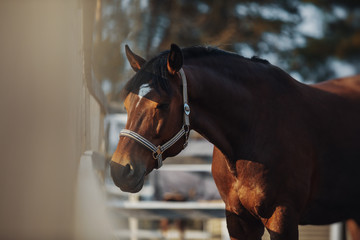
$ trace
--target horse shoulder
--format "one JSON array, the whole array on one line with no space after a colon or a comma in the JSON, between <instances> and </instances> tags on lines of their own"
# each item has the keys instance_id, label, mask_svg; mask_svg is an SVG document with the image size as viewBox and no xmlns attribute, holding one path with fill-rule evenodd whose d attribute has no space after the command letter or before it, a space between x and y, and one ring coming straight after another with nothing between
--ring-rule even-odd
<instances>
[{"instance_id":1,"label":"horse shoulder","mask_svg":"<svg viewBox=\"0 0 360 240\"><path fill-rule=\"evenodd\" d=\"M237 167L244 167L242 172L234 172L234 168L230 168L228 159L215 146L214 150L212 169L214 179L220 194L226 206L227 216L228 220L233 221L235 220L230 217L235 215L237 220L241 219L240 222L256 222L257 220L260 225L260 219L265 218L270 218L274 208L271 203L273 203L275 198L275 191L271 196L265 193L268 185L265 183L265 179L259 175L263 175L264 169L258 164L248 161L236 160ZM251 173L254 173L256 176L250 178ZM249 165L246 167L242 164Z\"/></svg>"},{"instance_id":2,"label":"horse shoulder","mask_svg":"<svg viewBox=\"0 0 360 240\"><path fill-rule=\"evenodd\" d=\"M237 193L237 182L233 172L230 169L226 158L218 148L214 147L213 156L212 169L212 173L215 183L222 198L226 205L227 210L237 213L240 211L240 207L241 205Z\"/></svg>"}]
</instances>

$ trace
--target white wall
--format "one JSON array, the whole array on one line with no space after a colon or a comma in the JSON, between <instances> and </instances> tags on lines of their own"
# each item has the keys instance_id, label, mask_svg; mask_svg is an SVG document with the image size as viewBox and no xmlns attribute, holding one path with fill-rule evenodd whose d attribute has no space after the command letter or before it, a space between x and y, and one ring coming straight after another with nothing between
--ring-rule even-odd
<instances>
[{"instance_id":1,"label":"white wall","mask_svg":"<svg viewBox=\"0 0 360 240\"><path fill-rule=\"evenodd\" d=\"M86 16L92 16L82 10L87 5L86 12L92 9L93 1L63 0L4 0L0 4L0 195L0 239L72 239L74 227L74 200L78 166L81 154L88 149L102 151L103 127L102 121L104 113L98 102L90 93L86 79L84 42L88 44L91 39L84 30L84 26L89 26Z\"/></svg>"}]
</instances>

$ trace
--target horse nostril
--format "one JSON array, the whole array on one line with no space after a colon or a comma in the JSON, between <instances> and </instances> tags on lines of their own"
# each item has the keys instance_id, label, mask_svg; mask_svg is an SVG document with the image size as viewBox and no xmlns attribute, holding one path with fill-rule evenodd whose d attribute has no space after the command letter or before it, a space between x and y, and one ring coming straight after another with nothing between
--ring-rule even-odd
<instances>
[{"instance_id":1,"label":"horse nostril","mask_svg":"<svg viewBox=\"0 0 360 240\"><path fill-rule=\"evenodd\" d=\"M124 166L115 162L111 161L110 163L111 175L114 180L119 181L126 179L126 178L132 176L134 173L134 171L129 163Z\"/></svg>"},{"instance_id":2,"label":"horse nostril","mask_svg":"<svg viewBox=\"0 0 360 240\"><path fill-rule=\"evenodd\" d=\"M111 161L110 164L110 168L111 176L115 185L124 191L131 191L133 187L131 187L134 183L138 183L139 180L136 177L136 173L132 167L131 164L126 164L125 166L115 162Z\"/></svg>"},{"instance_id":3,"label":"horse nostril","mask_svg":"<svg viewBox=\"0 0 360 240\"><path fill-rule=\"evenodd\" d=\"M127 164L124 169L123 174L124 177L131 175L132 168L131 170L130 164Z\"/></svg>"},{"instance_id":4,"label":"horse nostril","mask_svg":"<svg viewBox=\"0 0 360 240\"><path fill-rule=\"evenodd\" d=\"M115 162L111 161L110 164L110 168L111 176L115 184L119 187L122 181L123 183L124 173L125 167Z\"/></svg>"}]
</instances>

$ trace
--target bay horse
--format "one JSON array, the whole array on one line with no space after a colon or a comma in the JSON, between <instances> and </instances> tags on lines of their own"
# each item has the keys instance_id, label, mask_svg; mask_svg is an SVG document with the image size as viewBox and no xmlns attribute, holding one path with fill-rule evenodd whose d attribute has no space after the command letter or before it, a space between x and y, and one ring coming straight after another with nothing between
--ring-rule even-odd
<instances>
[{"instance_id":1,"label":"bay horse","mask_svg":"<svg viewBox=\"0 0 360 240\"><path fill-rule=\"evenodd\" d=\"M137 73L124 87L124 103L128 116L125 129L121 131L119 143L111 161L111 174L115 184L124 191L137 192L141 190L145 176L155 169L160 167L164 159L177 154L186 146L190 129L196 130L214 145L212 171L215 182L226 207L227 226L231 239L260 239L266 227L272 239L298 240L298 224L327 224L354 218L355 230L359 229L360 215L360 76L347 79L340 79L310 86L298 82L281 69L264 60L254 57L250 59L211 47L193 47L181 49L173 43L170 49L147 61L134 53L126 45L126 54L131 66ZM359 235L353 237L359 239Z\"/></svg>"}]
</instances>

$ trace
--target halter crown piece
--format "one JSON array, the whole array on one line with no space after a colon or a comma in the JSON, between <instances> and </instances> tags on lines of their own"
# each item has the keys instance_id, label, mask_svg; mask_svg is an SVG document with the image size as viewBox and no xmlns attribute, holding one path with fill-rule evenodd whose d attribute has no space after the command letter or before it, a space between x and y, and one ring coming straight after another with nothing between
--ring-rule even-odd
<instances>
[{"instance_id":1,"label":"halter crown piece","mask_svg":"<svg viewBox=\"0 0 360 240\"><path fill-rule=\"evenodd\" d=\"M182 127L178 133L172 138L168 141L162 145L156 146L146 139L137 133L127 129L120 130L120 136L128 137L133 139L147 148L152 151L152 155L155 160L157 160L157 170L162 166L162 154L173 145L182 137L185 136L185 143L183 148L186 148L188 142L190 127L189 114L190 116L190 106L188 105L187 86L187 82L185 73L181 67L179 72L182 80L183 88L183 92L184 122Z\"/></svg>"}]
</instances>

